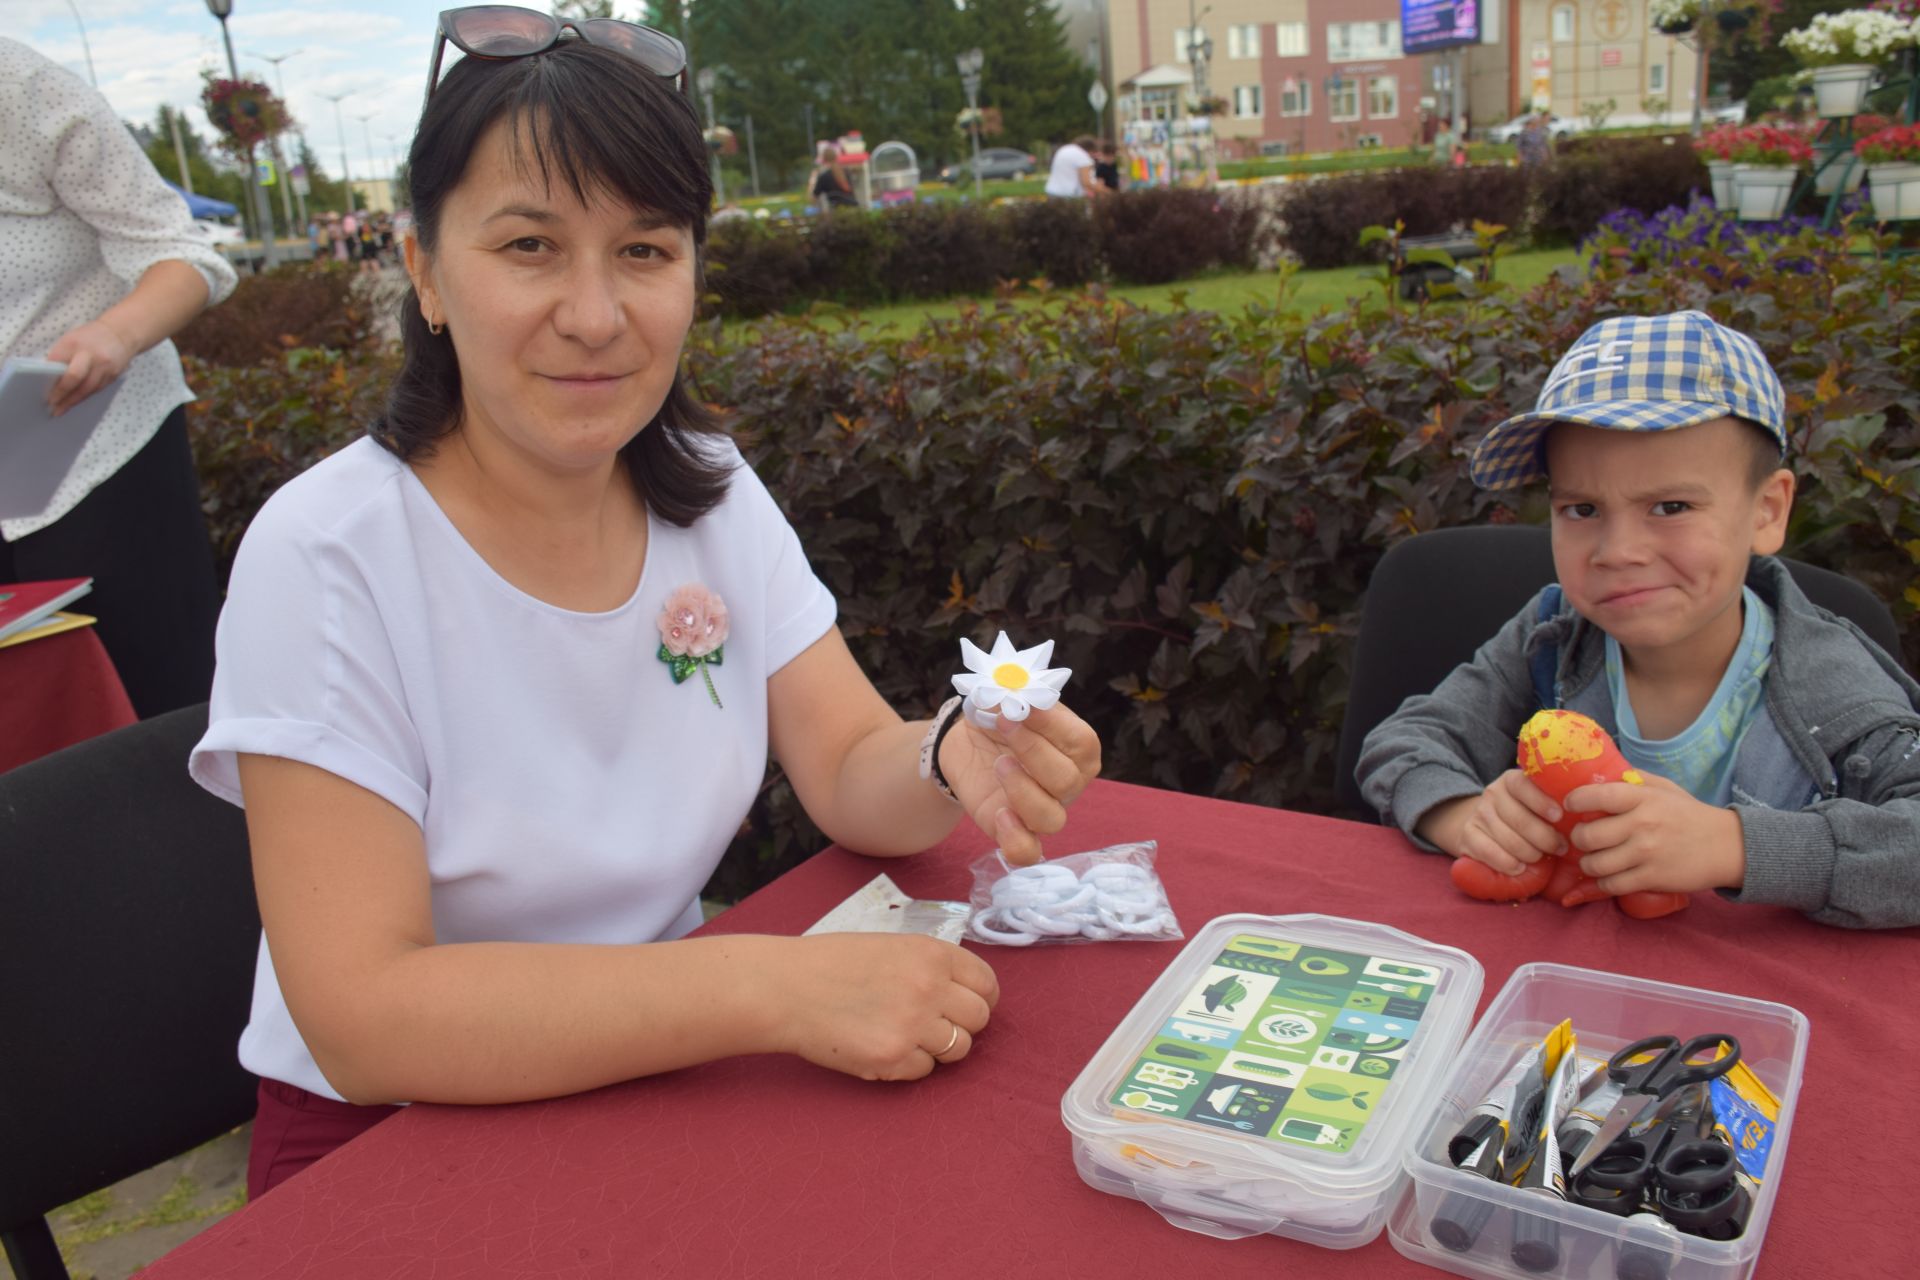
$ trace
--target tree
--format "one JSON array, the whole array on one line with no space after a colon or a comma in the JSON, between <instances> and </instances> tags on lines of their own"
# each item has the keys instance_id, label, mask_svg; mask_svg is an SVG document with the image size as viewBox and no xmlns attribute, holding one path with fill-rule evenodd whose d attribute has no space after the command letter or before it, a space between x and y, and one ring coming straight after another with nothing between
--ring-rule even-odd
<instances>
[{"instance_id":1,"label":"tree","mask_svg":"<svg viewBox=\"0 0 1920 1280\"><path fill-rule=\"evenodd\" d=\"M611 18L615 16L612 0L556 0L552 7L554 16L582 21L598 18Z\"/></svg>"},{"instance_id":2,"label":"tree","mask_svg":"<svg viewBox=\"0 0 1920 1280\"><path fill-rule=\"evenodd\" d=\"M1000 108L1008 140L1044 155L1045 143L1068 139L1089 129L1094 116L1085 98L1095 78L1095 71L1067 49L1064 26L1053 5L1044 0L969 0L962 25L968 45L979 47L984 53L981 104Z\"/></svg>"},{"instance_id":3,"label":"tree","mask_svg":"<svg viewBox=\"0 0 1920 1280\"><path fill-rule=\"evenodd\" d=\"M217 162L214 154L194 128L185 114L163 104L158 111L152 131L152 137L145 149L147 156L164 178L184 188L188 185L181 177L178 153L173 144L172 125L177 114L183 149L187 156L187 171L193 193L245 207L245 178L222 159Z\"/></svg>"}]
</instances>

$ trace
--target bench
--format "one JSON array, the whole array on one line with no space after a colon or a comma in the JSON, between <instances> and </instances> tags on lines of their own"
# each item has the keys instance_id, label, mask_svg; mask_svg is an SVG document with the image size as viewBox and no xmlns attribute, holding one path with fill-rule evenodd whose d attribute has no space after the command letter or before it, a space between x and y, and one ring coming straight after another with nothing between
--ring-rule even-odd
<instances>
[{"instance_id":1,"label":"bench","mask_svg":"<svg viewBox=\"0 0 1920 1280\"><path fill-rule=\"evenodd\" d=\"M1394 238L1390 268L1398 280L1398 292L1401 299L1413 301L1427 300L1432 283L1455 283L1466 278L1485 283L1494 277L1494 260L1473 234L1459 231L1433 235ZM1410 257L1422 251L1445 253L1453 264L1426 258L1410 261ZM1471 268L1458 264L1478 259Z\"/></svg>"}]
</instances>

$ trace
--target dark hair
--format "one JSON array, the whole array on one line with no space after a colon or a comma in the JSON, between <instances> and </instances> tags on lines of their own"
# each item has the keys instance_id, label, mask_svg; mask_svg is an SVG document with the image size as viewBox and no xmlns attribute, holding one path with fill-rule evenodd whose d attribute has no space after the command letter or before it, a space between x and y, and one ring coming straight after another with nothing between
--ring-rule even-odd
<instances>
[{"instance_id":1,"label":"dark hair","mask_svg":"<svg viewBox=\"0 0 1920 1280\"><path fill-rule=\"evenodd\" d=\"M541 54L507 61L465 57L448 72L426 107L408 156L415 233L423 250L434 251L443 206L466 172L474 150L495 121L508 120L520 139L517 162L530 162L548 185L559 179L582 201L599 194L667 215L688 228L698 256L703 249L712 191L701 128L690 103L665 81L625 54L572 39ZM698 437L723 434L719 417L689 395L678 371L659 412L620 452L628 473L648 510L683 528L716 506L726 493L730 471ZM410 288L401 303L402 364L372 437L403 460L423 455L459 426L462 409L460 369L450 336L430 332L415 291Z\"/></svg>"},{"instance_id":2,"label":"dark hair","mask_svg":"<svg viewBox=\"0 0 1920 1280\"><path fill-rule=\"evenodd\" d=\"M1741 424L1749 453L1748 486L1757 490L1770 476L1787 465L1780 439L1768 428L1754 421L1737 415L1732 419Z\"/></svg>"}]
</instances>

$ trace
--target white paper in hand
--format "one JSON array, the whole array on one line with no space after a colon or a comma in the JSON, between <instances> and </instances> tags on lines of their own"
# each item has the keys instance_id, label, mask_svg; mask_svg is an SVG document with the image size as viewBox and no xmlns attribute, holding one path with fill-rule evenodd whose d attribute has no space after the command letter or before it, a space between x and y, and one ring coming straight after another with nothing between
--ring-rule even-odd
<instances>
[{"instance_id":1,"label":"white paper in hand","mask_svg":"<svg viewBox=\"0 0 1920 1280\"><path fill-rule=\"evenodd\" d=\"M66 365L33 358L9 357L0 368L0 519L30 518L42 514L116 396L119 380L108 384L58 418L51 417L46 402Z\"/></svg>"}]
</instances>

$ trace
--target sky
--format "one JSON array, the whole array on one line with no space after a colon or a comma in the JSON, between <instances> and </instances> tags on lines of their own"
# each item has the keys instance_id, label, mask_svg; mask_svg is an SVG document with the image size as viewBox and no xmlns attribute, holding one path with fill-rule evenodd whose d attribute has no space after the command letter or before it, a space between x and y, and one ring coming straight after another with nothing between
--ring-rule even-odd
<instances>
[{"instance_id":1,"label":"sky","mask_svg":"<svg viewBox=\"0 0 1920 1280\"><path fill-rule=\"evenodd\" d=\"M276 0L235 0L228 24L241 76L263 80L278 91L274 66L258 55L293 55L280 64L287 101L322 165L332 177L341 173L341 125L352 177L386 176L404 154L417 120L437 16L450 0L330 0L305 4ZM210 142L212 133L199 104L202 68L226 69L219 24L201 0L72 0L0 0L0 31L87 79L88 65L74 8L83 23L99 88L123 120L150 126L163 102L181 108ZM337 123L333 104L320 95L344 93Z\"/></svg>"}]
</instances>

